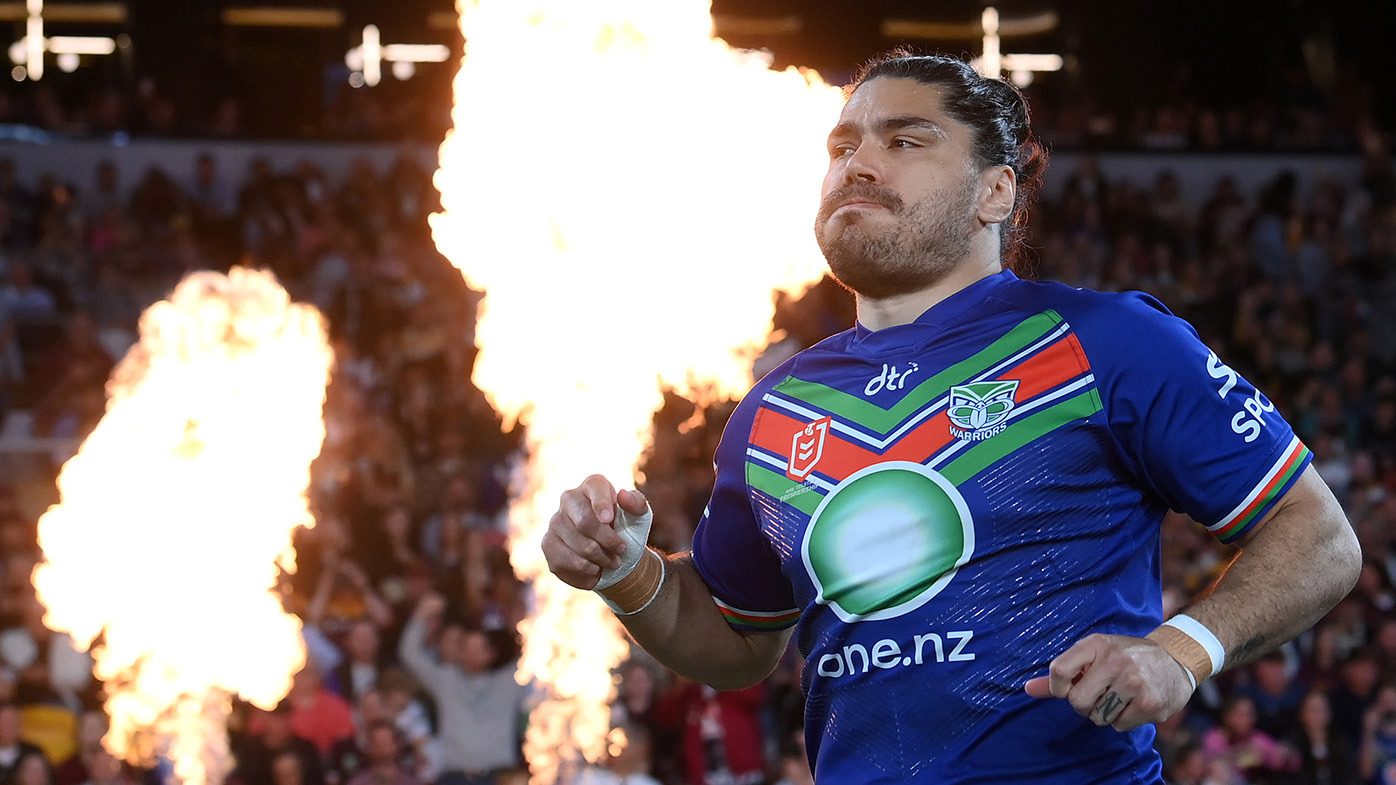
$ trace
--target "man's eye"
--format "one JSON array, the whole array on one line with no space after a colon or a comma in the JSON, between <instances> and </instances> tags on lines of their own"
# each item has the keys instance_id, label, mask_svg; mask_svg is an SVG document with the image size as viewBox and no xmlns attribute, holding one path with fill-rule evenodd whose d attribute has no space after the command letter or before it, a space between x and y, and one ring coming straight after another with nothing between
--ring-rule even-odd
<instances>
[{"instance_id":1,"label":"man's eye","mask_svg":"<svg viewBox=\"0 0 1396 785\"><path fill-rule=\"evenodd\" d=\"M847 144L840 145L837 145L830 148L830 158L835 159L845 157L852 154L856 149L853 145Z\"/></svg>"},{"instance_id":2,"label":"man's eye","mask_svg":"<svg viewBox=\"0 0 1396 785\"><path fill-rule=\"evenodd\" d=\"M904 138L896 138L898 139L893 139L890 146L895 147L907 148L919 146L915 139Z\"/></svg>"}]
</instances>

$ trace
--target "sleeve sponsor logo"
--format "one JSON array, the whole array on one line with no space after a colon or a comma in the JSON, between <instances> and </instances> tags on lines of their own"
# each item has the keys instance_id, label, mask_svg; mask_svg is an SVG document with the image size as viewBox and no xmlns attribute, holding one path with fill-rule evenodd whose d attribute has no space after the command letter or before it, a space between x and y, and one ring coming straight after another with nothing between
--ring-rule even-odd
<instances>
[{"instance_id":1,"label":"sleeve sponsor logo","mask_svg":"<svg viewBox=\"0 0 1396 785\"><path fill-rule=\"evenodd\" d=\"M1244 438L1245 443L1256 441L1266 424L1265 414L1275 411L1275 406L1257 389L1253 396L1241 396L1241 410L1234 412L1230 422L1231 430ZM1208 351L1207 369L1210 377L1223 381L1217 392L1224 401L1240 379L1236 372L1220 361L1216 353Z\"/></svg>"}]
</instances>

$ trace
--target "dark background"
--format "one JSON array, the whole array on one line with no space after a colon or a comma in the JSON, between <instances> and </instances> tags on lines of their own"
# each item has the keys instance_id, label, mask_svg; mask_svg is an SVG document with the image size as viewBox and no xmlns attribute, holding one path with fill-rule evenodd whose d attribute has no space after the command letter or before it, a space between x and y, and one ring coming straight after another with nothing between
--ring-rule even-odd
<instances>
[{"instance_id":1,"label":"dark background","mask_svg":"<svg viewBox=\"0 0 1396 785\"><path fill-rule=\"evenodd\" d=\"M1005 0L995 4L1004 20L1055 10L1061 21L1050 33L1003 40L1003 52L1053 52L1067 57L1067 71L1039 77L1029 92L1036 98L1066 101L1085 93L1125 113L1143 101L1189 99L1208 105L1293 98L1296 93L1364 91L1382 126L1390 129L1396 116L1396 47L1390 39L1396 4L1371 0L1194 0L1108 4L1083 0ZM326 136L323 117L328 107L363 99L349 95L342 56L359 41L364 24L378 24L385 42L462 44L460 35L440 22L456 12L450 0L364 0L234 3L191 0L129 0L126 25L49 24L49 34L129 34L133 45L123 55L91 59L75 74L62 74L51 66L43 84L73 102L96 90L118 90L130 96L153 90L173 100L183 118L208 117L223 98L232 96L243 110L241 135L283 137ZM887 18L973 24L984 5L963 0L713 0L712 9L729 44L772 51L778 67L792 64L817 68L829 82L844 82L861 60L898 43L955 54L978 55L979 38L899 41L883 37L879 28ZM453 63L421 66L407 83L386 77L372 100L417 106L424 140L446 129ZM334 29L232 27L220 20L226 6L327 7L343 11L343 24ZM799 31L781 34L742 33L722 20L798 17ZM6 81L3 90L21 98L36 85ZM23 34L23 21L10 23L12 41Z\"/></svg>"}]
</instances>

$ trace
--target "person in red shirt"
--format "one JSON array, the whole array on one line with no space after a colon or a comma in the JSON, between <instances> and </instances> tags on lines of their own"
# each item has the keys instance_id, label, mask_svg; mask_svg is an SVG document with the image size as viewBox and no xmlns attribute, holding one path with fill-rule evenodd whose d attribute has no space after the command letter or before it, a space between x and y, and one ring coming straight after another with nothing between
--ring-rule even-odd
<instances>
[{"instance_id":1,"label":"person in red shirt","mask_svg":"<svg viewBox=\"0 0 1396 785\"><path fill-rule=\"evenodd\" d=\"M352 709L349 703L329 690L325 685L321 671L313 662L309 662L294 678L292 687L285 700L290 707L290 728L294 734L313 743L322 759L327 757L335 743L353 736L354 730Z\"/></svg>"},{"instance_id":2,"label":"person in red shirt","mask_svg":"<svg viewBox=\"0 0 1396 785\"><path fill-rule=\"evenodd\" d=\"M681 738L680 745L684 780L687 785L753 785L764 781L763 734L760 723L760 714L765 696L764 684L739 690L719 692L702 683L682 681L674 684L655 707L655 718L658 725L677 728Z\"/></svg>"}]
</instances>

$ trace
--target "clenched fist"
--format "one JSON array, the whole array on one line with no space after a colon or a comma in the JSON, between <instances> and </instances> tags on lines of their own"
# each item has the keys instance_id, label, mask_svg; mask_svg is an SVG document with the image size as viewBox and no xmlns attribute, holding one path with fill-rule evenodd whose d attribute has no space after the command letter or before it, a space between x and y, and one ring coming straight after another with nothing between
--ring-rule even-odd
<instances>
[{"instance_id":1,"label":"clenched fist","mask_svg":"<svg viewBox=\"0 0 1396 785\"><path fill-rule=\"evenodd\" d=\"M1164 648L1151 640L1120 635L1094 634L1081 640L1051 662L1048 676L1031 679L1024 685L1028 694L1038 698L1056 697L1068 700L1076 711L1099 726L1109 725L1121 731L1127 731L1148 723L1162 721L1183 708L1194 690L1187 672Z\"/></svg>"},{"instance_id":2,"label":"clenched fist","mask_svg":"<svg viewBox=\"0 0 1396 785\"><path fill-rule=\"evenodd\" d=\"M567 584L585 590L595 589L605 570L619 570L626 562L635 563L644 549L642 544L628 543L616 530L617 505L627 514L639 517L648 512L648 504L643 494L633 490L616 491L610 482L600 475L591 475L579 486L562 494L558 510L552 517L542 541L542 549L550 570Z\"/></svg>"}]
</instances>

